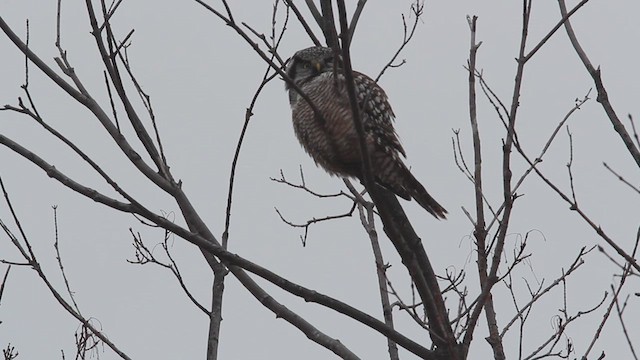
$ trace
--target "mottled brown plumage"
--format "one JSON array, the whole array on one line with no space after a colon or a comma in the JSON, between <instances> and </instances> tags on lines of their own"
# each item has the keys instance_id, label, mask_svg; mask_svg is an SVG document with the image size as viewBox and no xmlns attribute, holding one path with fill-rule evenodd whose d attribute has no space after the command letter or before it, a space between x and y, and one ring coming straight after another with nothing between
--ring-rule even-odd
<instances>
[{"instance_id":1,"label":"mottled brown plumage","mask_svg":"<svg viewBox=\"0 0 640 360\"><path fill-rule=\"evenodd\" d=\"M333 175L358 178L362 181L362 160L358 138L353 122L351 109L339 60L335 62L332 49L323 47L311 47L297 52L292 58L287 68L287 73L304 94L308 96L318 110L321 116L316 116L312 107L292 87L287 85L292 113L292 118L296 136L308 154L314 159L316 163ZM376 183L392 191L399 196L407 200L415 199L420 205L437 218L445 218L446 210L432 198L422 185L413 176L403 162L400 155L407 156L399 141L393 126L394 114L383 89L367 76L361 73L353 71L357 99L360 104L362 122L365 132L367 146Z\"/></svg>"}]
</instances>

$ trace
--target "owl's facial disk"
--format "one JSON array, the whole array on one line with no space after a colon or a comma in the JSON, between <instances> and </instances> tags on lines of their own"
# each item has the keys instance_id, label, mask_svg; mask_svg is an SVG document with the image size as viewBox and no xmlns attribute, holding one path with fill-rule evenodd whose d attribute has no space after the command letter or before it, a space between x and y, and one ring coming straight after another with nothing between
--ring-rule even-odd
<instances>
[{"instance_id":1,"label":"owl's facial disk","mask_svg":"<svg viewBox=\"0 0 640 360\"><path fill-rule=\"evenodd\" d=\"M297 58L294 58L292 64L288 70L287 73L295 83L300 84L305 82L323 72L333 70L333 62L331 58L325 59L315 59L309 60Z\"/></svg>"},{"instance_id":2,"label":"owl's facial disk","mask_svg":"<svg viewBox=\"0 0 640 360\"><path fill-rule=\"evenodd\" d=\"M334 64L333 52L330 48L318 47L313 47L299 51L292 57L290 65L287 68L287 75L297 84L302 84L316 76L324 72L333 70ZM286 88L290 88L289 84L285 84Z\"/></svg>"}]
</instances>

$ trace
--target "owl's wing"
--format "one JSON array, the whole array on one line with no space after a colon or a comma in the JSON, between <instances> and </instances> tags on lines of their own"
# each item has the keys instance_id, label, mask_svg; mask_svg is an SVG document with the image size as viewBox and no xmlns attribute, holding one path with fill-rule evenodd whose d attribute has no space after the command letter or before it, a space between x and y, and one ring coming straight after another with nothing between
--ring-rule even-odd
<instances>
[{"instance_id":1,"label":"owl's wing","mask_svg":"<svg viewBox=\"0 0 640 360\"><path fill-rule=\"evenodd\" d=\"M375 81L364 74L354 71L354 80L359 104L364 104L363 124L365 131L373 136L378 144L384 147L390 147L393 151L397 151L405 157L405 152L399 140L393 125L395 115L389 103L387 95L384 91Z\"/></svg>"}]
</instances>

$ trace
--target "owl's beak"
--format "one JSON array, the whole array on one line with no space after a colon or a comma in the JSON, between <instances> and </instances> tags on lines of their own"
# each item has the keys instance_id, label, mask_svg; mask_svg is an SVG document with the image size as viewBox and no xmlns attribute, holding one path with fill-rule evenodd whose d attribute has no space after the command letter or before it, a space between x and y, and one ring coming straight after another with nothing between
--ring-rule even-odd
<instances>
[{"instance_id":1,"label":"owl's beak","mask_svg":"<svg viewBox=\"0 0 640 360\"><path fill-rule=\"evenodd\" d=\"M318 61L319 62L313 62L312 65L315 70L319 73L320 73L324 66L324 64L323 63Z\"/></svg>"}]
</instances>

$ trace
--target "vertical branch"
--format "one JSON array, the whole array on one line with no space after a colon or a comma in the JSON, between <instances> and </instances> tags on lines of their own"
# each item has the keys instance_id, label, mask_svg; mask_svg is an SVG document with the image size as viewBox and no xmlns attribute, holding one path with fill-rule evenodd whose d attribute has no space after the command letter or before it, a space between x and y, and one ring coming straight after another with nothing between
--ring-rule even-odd
<instances>
[{"instance_id":1,"label":"vertical branch","mask_svg":"<svg viewBox=\"0 0 640 360\"><path fill-rule=\"evenodd\" d=\"M476 214L477 217L474 235L478 243L479 251L485 252L484 244L486 235L484 212L483 199L482 195L483 193L481 172L482 168L481 142L477 120L475 75L476 67L476 59L477 51L481 44L476 42L476 31L477 15L472 17L466 17L470 28L471 36L470 53L468 63L468 67L469 75L468 79L469 85L469 108L470 120L472 131L474 155L474 184L475 192ZM486 272L486 256L485 258L485 274Z\"/></svg>"},{"instance_id":2,"label":"vertical branch","mask_svg":"<svg viewBox=\"0 0 640 360\"><path fill-rule=\"evenodd\" d=\"M477 118L476 99L476 65L477 51L481 44L476 42L477 16L467 18L470 29L470 50L468 64L469 78L468 76L469 88L469 106L470 120L473 137L474 161L474 173L473 177L475 190L476 218L474 233L478 255L477 265L480 284L483 289L487 287L489 283L487 271L489 255L487 251L486 240L487 231L485 222L482 181L482 164L481 143ZM504 351L497 325L496 316L492 296L490 292L486 293L485 309L485 313L490 335L487 339L494 351L495 359L505 359ZM474 328L470 326L465 336L466 345L470 341Z\"/></svg>"},{"instance_id":3,"label":"vertical branch","mask_svg":"<svg viewBox=\"0 0 640 360\"><path fill-rule=\"evenodd\" d=\"M322 21L321 25L324 33L327 44L327 46L333 48L334 52L338 51L339 47L337 32L334 19L334 15L331 0L321 0ZM342 46L344 47L344 37L343 42Z\"/></svg>"},{"instance_id":4,"label":"vertical branch","mask_svg":"<svg viewBox=\"0 0 640 360\"><path fill-rule=\"evenodd\" d=\"M218 360L218 350L222 317L222 308L224 289L225 286L224 281L228 271L226 267L218 262L211 266L214 274L214 277L212 289L212 302L209 320L209 331L207 339L207 360Z\"/></svg>"},{"instance_id":5,"label":"vertical branch","mask_svg":"<svg viewBox=\"0 0 640 360\"><path fill-rule=\"evenodd\" d=\"M509 115L506 138L503 145L503 161L502 165L503 177L503 187L504 211L498 232L490 269L477 303L470 317L467 332L462 343L468 346L471 342L474 330L483 307L488 304L487 312L494 312L492 303L491 290L493 286L497 281L497 273L504 247L515 194L513 196L511 183L512 173L510 167L512 150L515 137L515 123L523 79L524 67L526 63L525 50L528 33L528 28L531 11L531 0L523 0L523 5L521 39L514 87ZM496 359L505 359L504 350L497 336L491 344ZM491 315L487 313L491 334L497 334L497 324L491 324L495 319L495 314L491 320Z\"/></svg>"},{"instance_id":6,"label":"vertical branch","mask_svg":"<svg viewBox=\"0 0 640 360\"><path fill-rule=\"evenodd\" d=\"M392 329L394 328L394 324L392 308L389 298L389 292L387 282L386 270L388 267L384 262L382 253L378 239L378 235L375 227L374 210L374 204L364 200L360 194L347 179L343 179L345 184L357 200L357 205L361 222L370 239L376 267L376 271L383 312L384 323ZM387 338L388 349L390 360L399 360L398 346L391 338Z\"/></svg>"},{"instance_id":7,"label":"vertical branch","mask_svg":"<svg viewBox=\"0 0 640 360\"><path fill-rule=\"evenodd\" d=\"M214 273L214 277L212 291L212 304L210 316L207 355L207 360L216 360L218 356L219 337L222 318L222 304L225 285L224 280L229 271L226 266L218 262L213 264L212 269ZM227 250L230 223L234 181L236 169L241 149L251 117L253 116L253 109L259 96L266 85L269 82L277 75L277 71L273 75L269 75L271 68L268 64L261 82L256 91L245 113L245 119L232 161L229 183L227 202L224 231L222 237L222 247ZM289 17L289 12L288 12L280 33L276 39L276 20L278 8L278 1L276 1L273 7L272 18L272 30L271 39L273 43L271 47L272 51L270 60L273 61L277 54L277 50L286 29ZM304 20L300 17L296 7L289 1L285 1L286 6L293 7L294 11L305 28L314 41L317 42L313 34ZM232 20L230 8L227 11Z\"/></svg>"},{"instance_id":8,"label":"vertical branch","mask_svg":"<svg viewBox=\"0 0 640 360\"><path fill-rule=\"evenodd\" d=\"M361 204L357 205L361 215L361 221L366 228L370 238L375 261L378 283L381 299L384 321L386 325L393 329L394 325L392 309L389 298L389 293L386 280L386 273L387 265L385 265L376 230L374 220L374 212L372 203L367 203L365 207ZM390 360L399 360L398 346L393 340L388 338L387 341ZM365 217L365 208L366 210L366 220Z\"/></svg>"},{"instance_id":9,"label":"vertical branch","mask_svg":"<svg viewBox=\"0 0 640 360\"><path fill-rule=\"evenodd\" d=\"M472 130L474 155L474 169L473 180L475 192L476 218L474 233L478 255L477 262L478 271L481 288L485 288L488 282L487 275L487 268L488 256L486 244L486 235L487 235L484 212L482 180L482 166L481 143L477 119L476 98L476 87L475 80L477 51L481 43L476 43L476 38L477 16L467 17L468 24L470 29L470 46L468 63L469 101L469 108L470 122ZM488 292L486 304L486 315L489 324L494 324L489 328L497 330L495 323L495 313L493 310L491 294ZM463 342L468 346L472 338L473 331L475 330L473 324L468 329ZM492 342L492 347L500 341L497 332L490 331Z\"/></svg>"}]
</instances>

